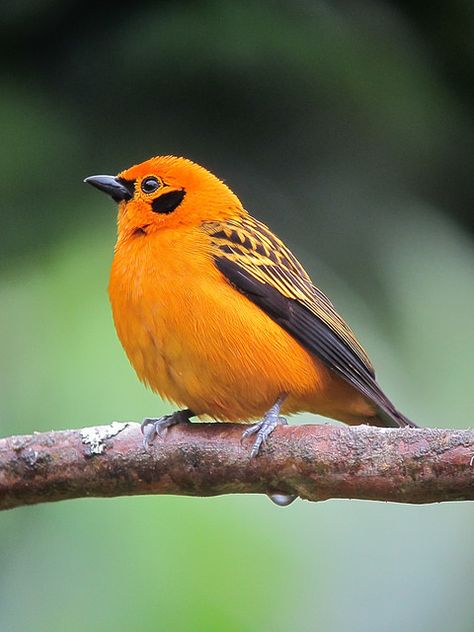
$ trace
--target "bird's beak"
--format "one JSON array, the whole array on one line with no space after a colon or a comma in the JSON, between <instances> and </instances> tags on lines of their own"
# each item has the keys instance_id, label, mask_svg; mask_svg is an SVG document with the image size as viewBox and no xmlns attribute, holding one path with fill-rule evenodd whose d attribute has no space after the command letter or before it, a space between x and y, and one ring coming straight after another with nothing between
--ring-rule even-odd
<instances>
[{"instance_id":1,"label":"bird's beak","mask_svg":"<svg viewBox=\"0 0 474 632\"><path fill-rule=\"evenodd\" d=\"M125 200L130 200L133 196L133 184L120 180L113 176L107 175L89 176L83 181L108 194L117 202Z\"/></svg>"}]
</instances>

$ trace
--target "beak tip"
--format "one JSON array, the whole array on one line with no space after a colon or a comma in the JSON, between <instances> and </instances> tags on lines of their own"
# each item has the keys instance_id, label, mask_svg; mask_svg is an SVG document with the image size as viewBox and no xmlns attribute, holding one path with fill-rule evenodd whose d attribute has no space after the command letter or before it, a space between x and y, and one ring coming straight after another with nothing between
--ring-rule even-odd
<instances>
[{"instance_id":1,"label":"beak tip","mask_svg":"<svg viewBox=\"0 0 474 632\"><path fill-rule=\"evenodd\" d=\"M82 181L93 186L99 190L111 196L115 201L119 202L125 200L130 200L133 194L131 189L123 182L119 180L114 176L104 175L97 176L88 176Z\"/></svg>"}]
</instances>

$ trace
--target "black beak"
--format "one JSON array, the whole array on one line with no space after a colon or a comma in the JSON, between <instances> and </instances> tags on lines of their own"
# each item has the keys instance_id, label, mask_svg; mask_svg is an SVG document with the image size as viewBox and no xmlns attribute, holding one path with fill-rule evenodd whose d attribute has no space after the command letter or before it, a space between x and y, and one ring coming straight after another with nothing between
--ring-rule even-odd
<instances>
[{"instance_id":1,"label":"black beak","mask_svg":"<svg viewBox=\"0 0 474 632\"><path fill-rule=\"evenodd\" d=\"M127 200L130 200L133 196L133 184L122 181L113 176L105 175L89 176L83 181L88 183L111 196L116 202Z\"/></svg>"}]
</instances>

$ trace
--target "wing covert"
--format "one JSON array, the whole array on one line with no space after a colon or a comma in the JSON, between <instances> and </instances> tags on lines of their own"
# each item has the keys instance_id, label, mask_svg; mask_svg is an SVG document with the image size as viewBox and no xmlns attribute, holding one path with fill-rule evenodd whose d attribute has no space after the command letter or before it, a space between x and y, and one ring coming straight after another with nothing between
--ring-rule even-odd
<instances>
[{"instance_id":1,"label":"wing covert","mask_svg":"<svg viewBox=\"0 0 474 632\"><path fill-rule=\"evenodd\" d=\"M213 254L216 260L222 258L234 264L262 283L270 285L279 291L283 297L296 301L303 305L342 340L369 372L374 375L373 367L367 355L348 326L337 313L328 297L312 284L310 277L290 250L263 224L250 216L236 220L229 220L224 223L211 222L205 225L205 230L212 236Z\"/></svg>"}]
</instances>

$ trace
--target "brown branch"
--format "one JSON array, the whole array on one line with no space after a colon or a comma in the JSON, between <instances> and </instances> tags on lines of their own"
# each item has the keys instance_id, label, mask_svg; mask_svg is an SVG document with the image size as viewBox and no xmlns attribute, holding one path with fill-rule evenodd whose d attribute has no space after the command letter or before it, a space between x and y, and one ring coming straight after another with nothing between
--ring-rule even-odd
<instances>
[{"instance_id":1,"label":"brown branch","mask_svg":"<svg viewBox=\"0 0 474 632\"><path fill-rule=\"evenodd\" d=\"M458 500L474 500L474 430L405 429L401 430L327 425L287 426L277 428L257 458L249 459L249 445L240 443L242 426L230 424L198 424L180 425L169 429L164 439L157 439L149 452L143 449L139 426L135 423L116 423L106 426L12 437L0 440L0 510L28 504L92 496L98 497L143 494L168 494L206 496L229 493L289 493L314 501L332 498L353 498L413 503L425 503Z\"/></svg>"}]
</instances>

